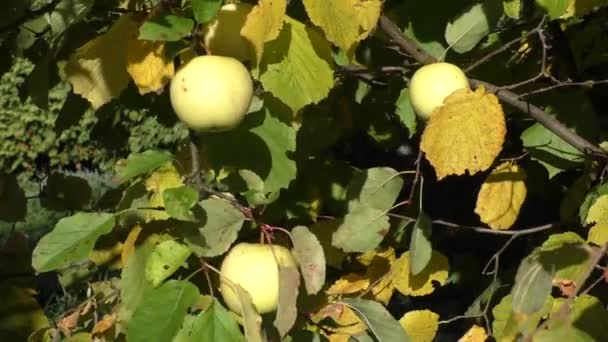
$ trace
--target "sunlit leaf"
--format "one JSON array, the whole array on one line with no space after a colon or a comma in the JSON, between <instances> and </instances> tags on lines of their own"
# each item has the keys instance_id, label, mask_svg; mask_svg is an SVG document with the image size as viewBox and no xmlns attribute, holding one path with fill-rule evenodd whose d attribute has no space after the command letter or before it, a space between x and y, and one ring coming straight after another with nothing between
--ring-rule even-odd
<instances>
[{"instance_id":1,"label":"sunlit leaf","mask_svg":"<svg viewBox=\"0 0 608 342\"><path fill-rule=\"evenodd\" d=\"M205 23L209 21L214 18L220 8L222 4L222 0L192 0L191 4L194 17L198 23Z\"/></svg>"},{"instance_id":2,"label":"sunlit leaf","mask_svg":"<svg viewBox=\"0 0 608 342\"><path fill-rule=\"evenodd\" d=\"M569 4L572 0L535 0L537 5L547 12L549 16L553 19L557 18L565 14L568 8Z\"/></svg>"},{"instance_id":3,"label":"sunlit leaf","mask_svg":"<svg viewBox=\"0 0 608 342\"><path fill-rule=\"evenodd\" d=\"M192 188L187 186L182 186L180 187L167 189L162 192L162 197L167 214L175 219L187 221L194 221L195 219L194 215L191 210L198 200L198 192Z\"/></svg>"},{"instance_id":4,"label":"sunlit leaf","mask_svg":"<svg viewBox=\"0 0 608 342\"><path fill-rule=\"evenodd\" d=\"M260 62L265 48L263 43L271 41L277 38L284 24L285 13L287 4L287 0L260 0L256 6L250 11L240 34L250 43L254 50L256 58L253 65L257 66ZM266 47L269 51L273 51L273 48Z\"/></svg>"},{"instance_id":5,"label":"sunlit leaf","mask_svg":"<svg viewBox=\"0 0 608 342\"><path fill-rule=\"evenodd\" d=\"M389 226L388 217L383 211L363 205L359 205L352 211L347 214L340 222L339 226L332 236L332 245L341 249L346 252L364 252L376 248L380 243L388 232Z\"/></svg>"},{"instance_id":6,"label":"sunlit leaf","mask_svg":"<svg viewBox=\"0 0 608 342\"><path fill-rule=\"evenodd\" d=\"M589 231L587 239L588 242L601 246L605 245L608 241L608 195L602 195L595 201L588 211L586 221L585 223L592 225Z\"/></svg>"},{"instance_id":7,"label":"sunlit leaf","mask_svg":"<svg viewBox=\"0 0 608 342\"><path fill-rule=\"evenodd\" d=\"M402 327L407 333L413 342L432 342L434 339L438 329L438 325L439 315L429 310L416 310L407 312L403 315L399 322Z\"/></svg>"},{"instance_id":8,"label":"sunlit leaf","mask_svg":"<svg viewBox=\"0 0 608 342\"><path fill-rule=\"evenodd\" d=\"M363 1L357 0L337 0L329 2L321 0L304 0L303 3L307 13L313 23L322 29L327 39L345 51L349 51L360 41L366 38L375 26L379 18L382 5L380 0Z\"/></svg>"},{"instance_id":9,"label":"sunlit leaf","mask_svg":"<svg viewBox=\"0 0 608 342\"><path fill-rule=\"evenodd\" d=\"M172 158L171 154L165 151L152 150L148 150L141 153L133 153L129 155L127 159L118 161L115 167L116 172L119 178L119 183L124 183L138 176L146 174L158 168L163 165Z\"/></svg>"},{"instance_id":10,"label":"sunlit leaf","mask_svg":"<svg viewBox=\"0 0 608 342\"><path fill-rule=\"evenodd\" d=\"M570 307L566 322L576 328L588 334L593 337L595 341L603 340L605 334L605 328L608 323L608 312L602 302L597 297L587 294L578 295ZM552 314L555 314L566 300L565 298L558 298L553 301ZM559 326L561 322L555 319L549 326L550 329L555 326Z\"/></svg>"},{"instance_id":11,"label":"sunlit leaf","mask_svg":"<svg viewBox=\"0 0 608 342\"><path fill-rule=\"evenodd\" d=\"M574 232L567 232L565 233L551 235L543 244L535 249L531 255L537 257L539 262L548 270L554 270L554 281L565 281L572 282L574 286L581 286L577 283L590 266L589 249L584 240Z\"/></svg>"},{"instance_id":12,"label":"sunlit leaf","mask_svg":"<svg viewBox=\"0 0 608 342\"><path fill-rule=\"evenodd\" d=\"M508 229L513 225L519 215L520 209L526 197L527 191L525 182L526 178L526 174L523 168L513 162L507 161L496 167L488 176L482 185L478 195L475 211L480 217L481 221L487 224L493 229Z\"/></svg>"},{"instance_id":13,"label":"sunlit leaf","mask_svg":"<svg viewBox=\"0 0 608 342\"><path fill-rule=\"evenodd\" d=\"M134 313L132 318L128 323L127 340L136 342L141 341L152 342L156 341L161 342L170 341L178 332L187 313L188 307L195 302L199 294L198 288L193 284L187 281L170 280L161 286L151 291L143 300Z\"/></svg>"},{"instance_id":14,"label":"sunlit leaf","mask_svg":"<svg viewBox=\"0 0 608 342\"><path fill-rule=\"evenodd\" d=\"M512 307L514 312L522 314L533 314L541 310L552 290L553 270L545 268L543 264L539 262L538 258L532 256L524 259L519 266L511 293L512 295Z\"/></svg>"},{"instance_id":15,"label":"sunlit leaf","mask_svg":"<svg viewBox=\"0 0 608 342\"><path fill-rule=\"evenodd\" d=\"M483 342L487 341L488 337L488 336L484 328L478 325L474 325L457 341L460 342Z\"/></svg>"},{"instance_id":16,"label":"sunlit leaf","mask_svg":"<svg viewBox=\"0 0 608 342\"><path fill-rule=\"evenodd\" d=\"M273 324L277 329L281 337L285 337L296 321L298 312L297 307L298 290L300 283L300 274L296 267L286 267L279 264L279 294L278 305L275 319Z\"/></svg>"},{"instance_id":17,"label":"sunlit leaf","mask_svg":"<svg viewBox=\"0 0 608 342\"><path fill-rule=\"evenodd\" d=\"M171 14L164 14L153 18L144 22L139 29L138 39L154 41L177 41L189 35L191 32L195 22L191 19Z\"/></svg>"},{"instance_id":18,"label":"sunlit leaf","mask_svg":"<svg viewBox=\"0 0 608 342\"><path fill-rule=\"evenodd\" d=\"M392 278L396 289L404 295L421 296L429 294L436 290L432 282L437 282L440 286L445 285L448 277L449 269L448 259L437 251L433 251L430 261L425 269L420 273L416 275L412 275L409 269L409 252L403 253L397 260L393 266Z\"/></svg>"},{"instance_id":19,"label":"sunlit leaf","mask_svg":"<svg viewBox=\"0 0 608 342\"><path fill-rule=\"evenodd\" d=\"M244 337L241 332L237 322L231 314L215 299L213 299L212 305L203 312L196 316L192 323L191 329L188 333L188 341L194 340L205 341L244 341Z\"/></svg>"},{"instance_id":20,"label":"sunlit leaf","mask_svg":"<svg viewBox=\"0 0 608 342\"><path fill-rule=\"evenodd\" d=\"M112 26L109 30L76 50L70 57L65 67L65 73L68 81L72 84L74 93L81 95L89 101L94 109L101 107L102 105L119 96L129 83L129 75L127 71L127 61L126 54L129 40L138 30L138 22L133 14L123 14Z\"/></svg>"},{"instance_id":21,"label":"sunlit leaf","mask_svg":"<svg viewBox=\"0 0 608 342\"><path fill-rule=\"evenodd\" d=\"M496 339L500 341L513 340L518 333L528 334L534 331L541 319L546 317L549 313L552 306L553 298L549 296L544 304L543 308L539 311L531 315L517 314L512 311L512 295L508 295L503 297L499 303L491 310L495 320L492 323L492 330Z\"/></svg>"},{"instance_id":22,"label":"sunlit leaf","mask_svg":"<svg viewBox=\"0 0 608 342\"><path fill-rule=\"evenodd\" d=\"M238 284L233 284L233 288L239 300L241 309L241 314L243 318L243 326L245 333L246 340L249 342L260 342L264 341L261 330L262 318L256 310L253 304L250 294Z\"/></svg>"},{"instance_id":23,"label":"sunlit leaf","mask_svg":"<svg viewBox=\"0 0 608 342\"><path fill-rule=\"evenodd\" d=\"M118 313L118 318L122 325L126 325L130 321L133 314L136 309L142 301L153 288L152 284L146 279L145 272L147 260L154 250L155 242L151 239L147 239L135 249L133 253L128 259L123 268L120 279L121 299L120 307Z\"/></svg>"},{"instance_id":24,"label":"sunlit leaf","mask_svg":"<svg viewBox=\"0 0 608 342\"><path fill-rule=\"evenodd\" d=\"M386 249L378 251L371 251L364 253L356 258L359 262L367 267L367 270L365 276L369 279L370 285L372 285L370 293L374 299L386 305L389 301L393 294L395 289L391 275L391 269L396 260L395 250L391 247L386 248Z\"/></svg>"},{"instance_id":25,"label":"sunlit leaf","mask_svg":"<svg viewBox=\"0 0 608 342\"><path fill-rule=\"evenodd\" d=\"M378 167L368 169L355 173L348 186L347 191L348 206L349 210L353 210L359 205L363 205L383 211L390 209L393 205L403 186L403 179L399 176L397 171L391 168L385 167Z\"/></svg>"},{"instance_id":26,"label":"sunlit leaf","mask_svg":"<svg viewBox=\"0 0 608 342\"><path fill-rule=\"evenodd\" d=\"M69 266L72 262L82 261L91 251L97 239L101 236L108 233L113 229L115 222L114 215L106 213L85 213L81 212L69 217L64 218L59 221L51 232L42 237L33 252L32 263L33 267L39 272L45 272L58 269Z\"/></svg>"},{"instance_id":27,"label":"sunlit leaf","mask_svg":"<svg viewBox=\"0 0 608 342\"><path fill-rule=\"evenodd\" d=\"M332 284L325 292L330 295L333 296L352 294L359 292L361 292L369 287L370 281L367 277L354 273L349 273L341 277Z\"/></svg>"},{"instance_id":28,"label":"sunlit leaf","mask_svg":"<svg viewBox=\"0 0 608 342\"><path fill-rule=\"evenodd\" d=\"M167 162L165 164L155 170L146 178L144 183L146 189L150 194L148 204L149 207L155 208L164 208L165 206L164 198L163 194L165 190L182 187L184 184L181 177L173 163ZM146 211L147 220L166 220L171 216L164 210L157 210L151 209Z\"/></svg>"},{"instance_id":29,"label":"sunlit leaf","mask_svg":"<svg viewBox=\"0 0 608 342\"><path fill-rule=\"evenodd\" d=\"M409 138L412 138L417 132L417 122L416 115L411 103L409 93L409 88L403 88L395 104L396 106L396 110L395 112L399 118L401 122L408 130Z\"/></svg>"},{"instance_id":30,"label":"sunlit leaf","mask_svg":"<svg viewBox=\"0 0 608 342\"><path fill-rule=\"evenodd\" d=\"M168 240L156 245L151 255L148 257L145 268L146 279L154 286L158 286L161 282L167 278L183 265L192 252L189 247L174 240Z\"/></svg>"},{"instance_id":31,"label":"sunlit leaf","mask_svg":"<svg viewBox=\"0 0 608 342\"><path fill-rule=\"evenodd\" d=\"M383 305L377 302L368 300L353 298L348 298L341 301L351 307L375 337L380 341L401 341L406 342L411 340L399 323L388 311Z\"/></svg>"},{"instance_id":32,"label":"sunlit leaf","mask_svg":"<svg viewBox=\"0 0 608 342\"><path fill-rule=\"evenodd\" d=\"M127 48L127 70L142 95L152 92L156 92L164 88L173 76L175 71L173 61L165 55L165 42L155 42L140 40L134 37L129 42Z\"/></svg>"},{"instance_id":33,"label":"sunlit leaf","mask_svg":"<svg viewBox=\"0 0 608 342\"><path fill-rule=\"evenodd\" d=\"M521 12L522 8L521 0L503 0L503 9L505 14L509 17L513 19L519 19L520 17Z\"/></svg>"},{"instance_id":34,"label":"sunlit leaf","mask_svg":"<svg viewBox=\"0 0 608 342\"><path fill-rule=\"evenodd\" d=\"M295 113L308 104L317 103L328 96L330 90L334 85L333 68L330 45L319 33L293 18L285 17L284 26L277 39L267 43L265 47L267 51L263 58L260 68L261 73L260 79L265 89L288 106Z\"/></svg>"},{"instance_id":35,"label":"sunlit leaf","mask_svg":"<svg viewBox=\"0 0 608 342\"><path fill-rule=\"evenodd\" d=\"M296 226L291 232L292 242L294 246L292 251L297 261L305 283L306 289L308 294L316 294L322 287L325 283L326 266L325 257L322 245L317 238L309 229L304 226Z\"/></svg>"},{"instance_id":36,"label":"sunlit leaf","mask_svg":"<svg viewBox=\"0 0 608 342\"><path fill-rule=\"evenodd\" d=\"M504 113L498 99L494 94L486 93L481 87L474 92L467 90L457 90L444 100L444 105L435 110L424 130L420 147L434 168L439 181L449 175L462 175L466 172L473 174L489 168L502 149L506 133L506 125Z\"/></svg>"},{"instance_id":37,"label":"sunlit leaf","mask_svg":"<svg viewBox=\"0 0 608 342\"><path fill-rule=\"evenodd\" d=\"M474 3L466 10L447 24L445 32L445 39L455 52L464 53L473 49L490 31L502 13L502 9L498 1L490 0L485 0L487 1Z\"/></svg>"}]
</instances>

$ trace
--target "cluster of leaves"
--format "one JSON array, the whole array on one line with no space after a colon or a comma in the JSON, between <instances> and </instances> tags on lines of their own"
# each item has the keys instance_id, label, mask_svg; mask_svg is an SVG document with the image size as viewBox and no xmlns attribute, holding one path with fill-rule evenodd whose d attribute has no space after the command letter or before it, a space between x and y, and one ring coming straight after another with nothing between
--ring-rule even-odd
<instances>
[{"instance_id":1,"label":"cluster of leaves","mask_svg":"<svg viewBox=\"0 0 608 342\"><path fill-rule=\"evenodd\" d=\"M22 263L0 263L0 274L20 274L0 284L10 300L0 314L0 338L50 342L62 335L71 340L185 341L196 340L332 340L429 341L439 337L440 325L467 319L466 327L456 338L466 341L533 339L602 340L607 316L599 296L590 293L606 276L605 256L608 239L608 188L600 175L605 165L569 143L543 123L530 123L522 113L509 111L497 95L482 87L453 92L425 123L417 122L403 75L413 73L411 51L394 45L377 24L393 19L424 53L461 64L488 54L516 36L517 51L471 72L483 80L519 82L529 94L539 89L536 80L556 82L562 92L538 92L529 97L575 136L596 143L602 141L594 110L585 93L562 84L560 64L547 58L545 19L562 25L575 46L584 46L576 33L588 18L605 18L604 1L482 1L444 6L353 0L258 0L240 32L252 44L251 70L260 91L242 125L228 132L191 136L191 145L169 151L151 149L132 154L116 163L110 191L94 198L84 178L54 173L40 195L53 208L71 212L37 243L30 257L25 241L16 234L6 244L1 254ZM48 2L11 1L7 27L16 23L15 30L2 31L3 44L17 54L36 46L36 65L28 77L29 96L42 106L54 72L73 86L70 96L102 114L113 102L138 101L124 95L132 84L147 103L168 103L165 89L175 71L175 60L185 62L198 51L200 27L214 18L223 0L96 2L92 0L57 0ZM217 265L235 242L260 240L290 246L298 261L298 269L280 267L279 305L273 323L256 311L247 292L234 283L243 310L240 316L226 310L217 291ZM450 284L466 286L456 278L465 271L446 242L445 226L472 230L490 240L493 234L512 237L490 258L491 278L477 272L473 282L488 284L487 290L477 292L467 310L454 319L430 303ZM52 323L43 313L31 293L33 273L57 272L63 287L77 286L87 279L87 298ZM421 151L412 168L382 165L354 166L338 148L344 139L351 150L360 133L387 150L408 141ZM438 187L455 179L468 181L468 194L475 198L469 214L483 227L458 225L440 219L448 210L425 184ZM526 208L537 204L538 183L556 182L568 190L561 193L561 223L521 229ZM16 223L24 218L27 198L11 174L0 178L0 219ZM517 237L537 233L546 234L516 259L514 275L499 270L501 255ZM573 64L582 71L606 61L578 56ZM542 63L540 76L521 83L516 77L536 72ZM395 309L394 303L407 301L428 305ZM102 268L113 273L101 281L92 276ZM538 43L521 30L521 26L539 34ZM539 213L534 219L554 220L556 215ZM504 57L510 70L497 70ZM494 296L502 290L509 291L499 300Z\"/></svg>"}]
</instances>

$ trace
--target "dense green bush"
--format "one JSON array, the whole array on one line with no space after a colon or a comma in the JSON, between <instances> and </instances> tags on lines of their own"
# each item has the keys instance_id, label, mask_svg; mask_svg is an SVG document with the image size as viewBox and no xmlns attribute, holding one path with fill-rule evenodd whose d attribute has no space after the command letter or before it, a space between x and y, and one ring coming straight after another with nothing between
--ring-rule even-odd
<instances>
[{"instance_id":1,"label":"dense green bush","mask_svg":"<svg viewBox=\"0 0 608 342\"><path fill-rule=\"evenodd\" d=\"M19 90L33 66L28 60L18 58L10 70L0 77L0 171L9 173L16 172L31 174L36 171L41 171L40 166L47 166L53 170L61 167L74 168L84 163L91 169L108 170L118 158L125 157L128 153L156 147L172 147L187 137L187 131L183 125L176 123L170 112L164 111L165 118L160 123L157 115L152 114L147 101L143 97L135 107L108 106L97 112L86 110L83 115L62 131L56 130L55 123L70 89L69 84L61 82L49 92L49 103L48 110L40 109L32 103L31 99L21 100Z\"/></svg>"}]
</instances>

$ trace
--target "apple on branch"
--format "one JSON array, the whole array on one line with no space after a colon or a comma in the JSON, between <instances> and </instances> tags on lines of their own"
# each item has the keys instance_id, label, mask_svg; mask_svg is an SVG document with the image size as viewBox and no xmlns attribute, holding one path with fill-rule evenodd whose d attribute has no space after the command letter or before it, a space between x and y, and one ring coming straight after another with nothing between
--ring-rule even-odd
<instances>
[{"instance_id":1,"label":"apple on branch","mask_svg":"<svg viewBox=\"0 0 608 342\"><path fill-rule=\"evenodd\" d=\"M241 304L231 283L237 283L250 294L254 306L260 314L273 312L277 309L279 296L279 277L278 264L287 267L297 267L297 262L289 249L279 245L244 243L239 243L232 248L224 258L220 268L221 278L219 289L228 308L237 314L241 314Z\"/></svg>"},{"instance_id":2,"label":"apple on branch","mask_svg":"<svg viewBox=\"0 0 608 342\"><path fill-rule=\"evenodd\" d=\"M216 132L229 130L235 127L241 122L248 111L253 95L253 83L249 71L239 60L230 57L206 55L196 57L191 60L174 75L170 87L170 97L172 106L178 118L192 130L198 132Z\"/></svg>"},{"instance_id":3,"label":"apple on branch","mask_svg":"<svg viewBox=\"0 0 608 342\"><path fill-rule=\"evenodd\" d=\"M424 120L428 120L435 109L443 104L444 99L457 90L470 87L467 77L459 67L449 63L441 62L426 65L420 68L415 72L410 81L409 90L411 103L418 117Z\"/></svg>"}]
</instances>

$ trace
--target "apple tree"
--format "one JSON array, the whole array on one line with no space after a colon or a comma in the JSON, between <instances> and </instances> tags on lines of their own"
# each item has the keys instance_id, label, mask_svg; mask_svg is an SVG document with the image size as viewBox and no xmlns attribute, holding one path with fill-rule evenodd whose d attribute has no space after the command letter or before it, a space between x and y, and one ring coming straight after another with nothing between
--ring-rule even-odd
<instances>
[{"instance_id":1,"label":"apple tree","mask_svg":"<svg viewBox=\"0 0 608 342\"><path fill-rule=\"evenodd\" d=\"M16 224L33 214L26 203L34 199L62 215L51 229L35 240L12 229L3 241L0 257L0 286L7 302L0 311L0 339L31 341L487 341L606 340L608 288L608 186L606 182L608 151L606 118L608 91L608 0L481 0L459 1L366 0L6 0L0 12L0 36L5 70L24 57L34 64L21 89L22 100L47 109L50 89L64 83L70 90L55 121L78 126L79 109L92 109L97 117L119 124L111 106L126 105L171 117L162 125L188 133L178 142L130 153L118 149L107 187L94 198L88 180L58 168L33 166L43 176L38 193L27 197L17 181L26 168L0 174L0 221ZM115 130L103 128L100 134L112 140Z\"/></svg>"}]
</instances>

